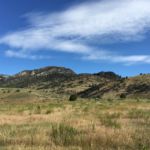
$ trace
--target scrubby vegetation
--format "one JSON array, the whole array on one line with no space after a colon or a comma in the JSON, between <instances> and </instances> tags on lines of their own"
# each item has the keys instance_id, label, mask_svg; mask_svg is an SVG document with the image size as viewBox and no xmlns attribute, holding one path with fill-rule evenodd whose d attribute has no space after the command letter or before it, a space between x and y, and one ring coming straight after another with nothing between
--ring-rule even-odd
<instances>
[{"instance_id":1,"label":"scrubby vegetation","mask_svg":"<svg viewBox=\"0 0 150 150\"><path fill-rule=\"evenodd\" d=\"M0 150L80 150L150 150L150 78L150 74L141 74L140 76L123 78L120 76L112 72L101 72L94 74L77 74L69 69L61 67L48 67L29 71L24 71L13 76L4 77L0 77Z\"/></svg>"},{"instance_id":2,"label":"scrubby vegetation","mask_svg":"<svg viewBox=\"0 0 150 150\"><path fill-rule=\"evenodd\" d=\"M46 90L46 89L54 93L61 94L67 94L71 95L76 93L79 97L86 98L106 98L108 94L111 94L111 98L119 98L119 97L123 99L123 97L132 98L149 98L150 96L150 74L143 74L133 77L122 77L118 75L113 72L101 72L93 74L77 74L73 71L71 69L60 67L44 67L46 68L42 68L33 70L26 70L14 75L5 77L7 76L0 77L0 87L7 88L27 88L41 90ZM125 93L125 95L120 95L121 93ZM4 91L5 94L8 91Z\"/></svg>"},{"instance_id":3,"label":"scrubby vegetation","mask_svg":"<svg viewBox=\"0 0 150 150\"><path fill-rule=\"evenodd\" d=\"M69 101L76 101L77 100L77 96L78 95L74 94L70 96Z\"/></svg>"},{"instance_id":4,"label":"scrubby vegetation","mask_svg":"<svg viewBox=\"0 0 150 150\"><path fill-rule=\"evenodd\" d=\"M87 100L79 99L73 102L63 99L65 100L56 101L50 100L43 103L43 102L38 101L34 103L30 103L26 101L19 103L15 101L10 103L0 100L0 149L9 150L15 149L16 150L61 150L114 150L118 149L123 150L150 150L150 101L141 99L137 103L137 100L131 99L121 101L119 100L108 101L108 100L95 101L94 99Z\"/></svg>"}]
</instances>

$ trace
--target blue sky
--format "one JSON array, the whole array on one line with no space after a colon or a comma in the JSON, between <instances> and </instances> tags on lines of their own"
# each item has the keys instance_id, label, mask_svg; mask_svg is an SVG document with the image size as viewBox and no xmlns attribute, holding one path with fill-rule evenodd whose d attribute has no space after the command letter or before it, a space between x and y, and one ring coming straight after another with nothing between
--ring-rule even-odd
<instances>
[{"instance_id":1,"label":"blue sky","mask_svg":"<svg viewBox=\"0 0 150 150\"><path fill-rule=\"evenodd\" d=\"M71 68L78 73L88 72L113 71L124 76L130 76L142 73L150 73L150 14L150 0L43 0L45 1L37 0L0 0L0 73L7 74L13 74L25 69L32 69L47 66L62 66Z\"/></svg>"}]
</instances>

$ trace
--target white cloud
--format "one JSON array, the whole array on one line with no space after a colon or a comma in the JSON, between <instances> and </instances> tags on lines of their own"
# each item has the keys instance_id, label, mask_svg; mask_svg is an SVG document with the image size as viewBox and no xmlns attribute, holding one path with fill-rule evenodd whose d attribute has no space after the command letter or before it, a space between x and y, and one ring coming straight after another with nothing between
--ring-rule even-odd
<instances>
[{"instance_id":1,"label":"white cloud","mask_svg":"<svg viewBox=\"0 0 150 150\"><path fill-rule=\"evenodd\" d=\"M83 59L88 60L96 60L96 61L98 60L111 61L111 62L120 63L120 62L125 64L126 65L130 65L138 63L148 63L149 65L150 61L150 55L126 55L122 56L124 55L116 55L112 53L104 51L99 51L101 52L97 51L99 52L92 53L88 55L83 57Z\"/></svg>"},{"instance_id":2,"label":"white cloud","mask_svg":"<svg viewBox=\"0 0 150 150\"><path fill-rule=\"evenodd\" d=\"M51 35L52 37L52 35L56 37L62 36L62 35L67 37L70 36L77 36L86 38L88 36L97 36L112 35L117 34L122 40L126 40L128 37L131 41L133 39L129 37L131 36L135 38L140 34L141 35L144 31L145 33L145 28L149 28L150 26L150 11L149 7L150 5L150 1L148 0L105 0L107 1L102 0L104 1L99 1L91 3L85 3L81 5L73 7L63 12L54 14L45 15L39 14L41 15L31 15L30 21L31 20L33 26L40 27L47 27L50 29Z\"/></svg>"},{"instance_id":3,"label":"white cloud","mask_svg":"<svg viewBox=\"0 0 150 150\"><path fill-rule=\"evenodd\" d=\"M33 60L42 59L49 59L52 57L48 56L37 55L33 55L22 51L16 51L18 52L11 50L7 50L6 52L5 50L5 55L11 58L18 58L29 59Z\"/></svg>"},{"instance_id":4,"label":"white cloud","mask_svg":"<svg viewBox=\"0 0 150 150\"><path fill-rule=\"evenodd\" d=\"M31 26L24 30L8 34L0 38L0 44L6 44L12 49L14 48L16 51L22 49L23 55L28 52L32 53L43 49L46 50L51 50L81 54L82 56L90 59L95 57L100 60L108 59L109 61L126 63L131 62L135 63L140 62L149 63L149 56L145 56L141 55L137 56L136 55L130 56L114 55L113 53L109 53L103 50L98 50L94 47L88 44L98 39L99 43L103 41L103 37L106 43L110 40L118 42L141 40L144 38L145 34L150 28L150 0L104 0L102 1L86 2L63 11L51 14L38 13L26 15ZM99 58L95 55L92 55L98 53ZM16 56L11 54L11 57ZM19 56L22 57L22 55Z\"/></svg>"}]
</instances>

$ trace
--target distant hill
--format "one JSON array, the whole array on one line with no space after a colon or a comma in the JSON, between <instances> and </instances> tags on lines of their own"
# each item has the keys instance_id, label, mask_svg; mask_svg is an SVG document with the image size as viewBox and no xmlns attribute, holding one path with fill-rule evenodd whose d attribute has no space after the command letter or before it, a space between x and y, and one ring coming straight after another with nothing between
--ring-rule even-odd
<instances>
[{"instance_id":1,"label":"distant hill","mask_svg":"<svg viewBox=\"0 0 150 150\"><path fill-rule=\"evenodd\" d=\"M3 78L3 80L1 80L0 85L2 87L10 87L21 88L25 88L35 86L39 86L44 82L50 81L54 84L59 81L63 82L66 78L76 75L72 70L67 68L61 67L55 67L51 66L53 67L46 67L38 69L32 70L25 70L14 75L9 77L10 78Z\"/></svg>"},{"instance_id":2,"label":"distant hill","mask_svg":"<svg viewBox=\"0 0 150 150\"><path fill-rule=\"evenodd\" d=\"M49 67L46 67L38 69L32 70L25 70L13 76L18 77L33 76L41 76L52 75L56 74L57 76L57 74L64 75L73 75L76 73L74 72L70 69L62 67L58 67L53 66Z\"/></svg>"},{"instance_id":3,"label":"distant hill","mask_svg":"<svg viewBox=\"0 0 150 150\"><path fill-rule=\"evenodd\" d=\"M123 98L127 97L138 98L138 97L145 98L150 98L150 75L146 74L148 75L142 75L130 78L121 78L115 81L112 81L101 83L98 85L93 86L84 91L79 92L78 95L84 98L94 98L92 97L99 98L109 97L111 98L118 97Z\"/></svg>"},{"instance_id":4,"label":"distant hill","mask_svg":"<svg viewBox=\"0 0 150 150\"><path fill-rule=\"evenodd\" d=\"M112 72L101 72L93 74L85 74L87 73L80 74L76 74L73 70L66 68L62 67L58 67L52 66L53 67L48 67L32 70L26 70L11 76L0 75L0 87L21 88L31 88L39 90L43 89L47 89L52 92L54 93L61 94L76 94L81 97L86 98L98 98L121 97L119 98L131 97L138 98L136 97L150 98L150 74L141 75L133 77L128 78L124 78Z\"/></svg>"}]
</instances>

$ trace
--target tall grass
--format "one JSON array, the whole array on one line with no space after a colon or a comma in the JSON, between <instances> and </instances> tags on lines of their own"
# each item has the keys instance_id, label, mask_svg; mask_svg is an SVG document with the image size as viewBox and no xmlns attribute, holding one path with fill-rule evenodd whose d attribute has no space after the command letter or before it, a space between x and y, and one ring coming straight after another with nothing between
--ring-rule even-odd
<instances>
[{"instance_id":1,"label":"tall grass","mask_svg":"<svg viewBox=\"0 0 150 150\"><path fill-rule=\"evenodd\" d=\"M78 131L74 128L68 125L66 125L62 123L60 124L53 124L52 126L52 130L51 135L50 135L53 141L56 145L61 145L66 146L73 145L75 142L75 137L78 133Z\"/></svg>"},{"instance_id":2,"label":"tall grass","mask_svg":"<svg viewBox=\"0 0 150 150\"><path fill-rule=\"evenodd\" d=\"M5 150L63 150L150 150L150 103L142 101L138 102L122 101L107 102L87 101L77 101L72 103L68 102L63 102L59 103L53 102L44 103L26 104L15 105L5 104L0 105L0 149Z\"/></svg>"}]
</instances>

